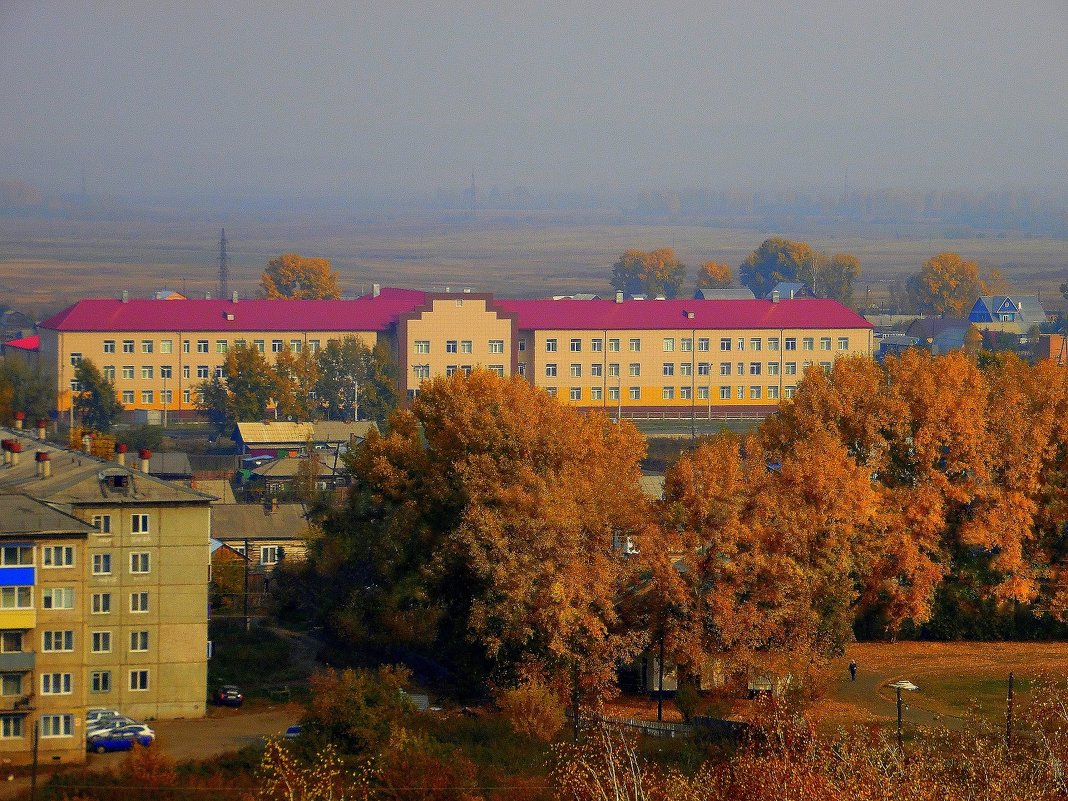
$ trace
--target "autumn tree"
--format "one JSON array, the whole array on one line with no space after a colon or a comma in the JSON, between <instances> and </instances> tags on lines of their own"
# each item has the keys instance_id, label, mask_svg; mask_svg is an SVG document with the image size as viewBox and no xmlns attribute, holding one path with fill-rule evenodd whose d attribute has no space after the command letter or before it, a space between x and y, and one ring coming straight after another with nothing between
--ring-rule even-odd
<instances>
[{"instance_id":1,"label":"autumn tree","mask_svg":"<svg viewBox=\"0 0 1068 801\"><path fill-rule=\"evenodd\" d=\"M353 419L356 405L363 418L383 422L397 405L396 367L387 342L382 341L370 349L356 337L347 337L342 340L331 340L317 354L318 375L315 387L316 398L326 419Z\"/></svg>"},{"instance_id":2,"label":"autumn tree","mask_svg":"<svg viewBox=\"0 0 1068 801\"><path fill-rule=\"evenodd\" d=\"M277 383L275 371L258 348L246 345L237 345L228 351L221 375L216 375L201 384L197 393L198 407L221 433L229 433L236 422L261 420L266 414L268 406L276 395Z\"/></svg>"},{"instance_id":3,"label":"autumn tree","mask_svg":"<svg viewBox=\"0 0 1068 801\"><path fill-rule=\"evenodd\" d=\"M103 432L109 431L124 408L117 398L114 382L106 378L90 359L83 358L75 370L74 379L79 388L71 393L75 412L79 415L84 425L93 430Z\"/></svg>"},{"instance_id":4,"label":"autumn tree","mask_svg":"<svg viewBox=\"0 0 1068 801\"><path fill-rule=\"evenodd\" d=\"M733 275L731 267L725 264L709 261L702 265L697 274L696 289L723 288L730 287L733 282Z\"/></svg>"},{"instance_id":5,"label":"autumn tree","mask_svg":"<svg viewBox=\"0 0 1068 801\"><path fill-rule=\"evenodd\" d=\"M648 252L637 250L627 250L613 266L612 287L629 295L645 295L649 297L665 296L670 299L678 296L686 276L686 267L680 262L672 248L660 248Z\"/></svg>"},{"instance_id":6,"label":"autumn tree","mask_svg":"<svg viewBox=\"0 0 1068 801\"><path fill-rule=\"evenodd\" d=\"M332 744L346 754L371 755L381 753L389 742L405 732L413 707L404 691L410 680L410 674L403 668L384 665L375 670L353 669L335 670L329 667L311 676L309 682L312 693L312 700L302 720L302 734L311 748Z\"/></svg>"},{"instance_id":7,"label":"autumn tree","mask_svg":"<svg viewBox=\"0 0 1068 801\"><path fill-rule=\"evenodd\" d=\"M921 272L908 278L908 289L921 309L945 316L959 318L964 317L979 296L985 294L987 286L980 280L977 262L963 259L959 254L946 252L932 257L925 262Z\"/></svg>"},{"instance_id":8,"label":"autumn tree","mask_svg":"<svg viewBox=\"0 0 1068 801\"><path fill-rule=\"evenodd\" d=\"M47 419L50 411L54 409L56 394L55 389L41 371L34 370L20 360L5 360L0 365L0 419L9 424L15 412L24 411L30 420Z\"/></svg>"},{"instance_id":9,"label":"autumn tree","mask_svg":"<svg viewBox=\"0 0 1068 801\"><path fill-rule=\"evenodd\" d=\"M271 260L261 277L261 286L265 297L271 299L339 299L341 294L336 274L331 268L329 261L323 258L304 257L294 253L285 253Z\"/></svg>"},{"instance_id":10,"label":"autumn tree","mask_svg":"<svg viewBox=\"0 0 1068 801\"><path fill-rule=\"evenodd\" d=\"M765 297L778 282L800 282L806 284L817 297L834 299L846 304L852 302L853 282L861 273L860 261L854 255L838 253L831 257L815 250L805 242L795 242L779 237L774 237L766 240L742 262L739 268L739 277L742 284L751 289L757 298Z\"/></svg>"},{"instance_id":11,"label":"autumn tree","mask_svg":"<svg viewBox=\"0 0 1068 801\"><path fill-rule=\"evenodd\" d=\"M287 419L302 421L316 419L321 405L316 396L315 391L319 377L319 365L317 355L308 349L302 349L299 353L286 348L278 354L272 371L274 383L273 396L279 415Z\"/></svg>"}]
</instances>

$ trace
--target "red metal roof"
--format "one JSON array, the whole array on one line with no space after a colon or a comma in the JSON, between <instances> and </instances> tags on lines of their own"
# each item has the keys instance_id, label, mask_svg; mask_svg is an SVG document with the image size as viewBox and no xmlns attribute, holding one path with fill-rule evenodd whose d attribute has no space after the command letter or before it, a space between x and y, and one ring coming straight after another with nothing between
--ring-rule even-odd
<instances>
[{"instance_id":1,"label":"red metal roof","mask_svg":"<svg viewBox=\"0 0 1068 801\"><path fill-rule=\"evenodd\" d=\"M29 351L35 351L39 350L40 343L38 334L24 337L7 341L2 344L6 347L11 347Z\"/></svg>"},{"instance_id":2,"label":"red metal roof","mask_svg":"<svg viewBox=\"0 0 1068 801\"><path fill-rule=\"evenodd\" d=\"M518 315L518 328L523 329L598 330L657 329L796 329L849 328L872 329L872 325L860 315L836 301L820 299L793 299L776 302L764 300L629 300L619 303L609 300L497 300L496 305L505 311Z\"/></svg>"},{"instance_id":3,"label":"red metal roof","mask_svg":"<svg viewBox=\"0 0 1068 801\"><path fill-rule=\"evenodd\" d=\"M236 303L224 299L201 300L194 299L176 300L131 299L126 302L116 299L88 299L80 301L41 323L39 327L61 331L210 331L214 332L291 331L379 331L387 329L399 316L424 302L425 293L413 290L386 288L377 297L367 296L352 300L240 300Z\"/></svg>"}]
</instances>

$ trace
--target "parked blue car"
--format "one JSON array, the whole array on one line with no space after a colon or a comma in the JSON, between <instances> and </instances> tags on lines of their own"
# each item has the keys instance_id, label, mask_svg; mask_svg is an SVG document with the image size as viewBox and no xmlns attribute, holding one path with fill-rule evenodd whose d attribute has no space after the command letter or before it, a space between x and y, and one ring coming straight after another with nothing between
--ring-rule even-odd
<instances>
[{"instance_id":1,"label":"parked blue car","mask_svg":"<svg viewBox=\"0 0 1068 801\"><path fill-rule=\"evenodd\" d=\"M135 724L115 728L88 736L87 741L87 749L98 753L131 750L135 742L143 746L150 746L154 740L154 731L146 725L140 724Z\"/></svg>"}]
</instances>

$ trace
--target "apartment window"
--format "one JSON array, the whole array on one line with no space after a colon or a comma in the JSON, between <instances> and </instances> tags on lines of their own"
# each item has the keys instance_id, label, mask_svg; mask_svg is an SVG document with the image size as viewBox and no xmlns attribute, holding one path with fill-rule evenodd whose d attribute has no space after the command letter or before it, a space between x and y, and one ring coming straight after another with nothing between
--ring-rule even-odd
<instances>
[{"instance_id":1,"label":"apartment window","mask_svg":"<svg viewBox=\"0 0 1068 801\"><path fill-rule=\"evenodd\" d=\"M672 337L667 337L663 339L663 352L674 352L675 348L675 339Z\"/></svg>"},{"instance_id":2,"label":"apartment window","mask_svg":"<svg viewBox=\"0 0 1068 801\"><path fill-rule=\"evenodd\" d=\"M226 354L228 351L228 341L224 340L216 340L215 347L215 352L218 354Z\"/></svg>"},{"instance_id":3,"label":"apartment window","mask_svg":"<svg viewBox=\"0 0 1068 801\"><path fill-rule=\"evenodd\" d=\"M710 375L710 369L711 365L706 362L702 362L698 364L698 376L705 376Z\"/></svg>"},{"instance_id":4,"label":"apartment window","mask_svg":"<svg viewBox=\"0 0 1068 801\"><path fill-rule=\"evenodd\" d=\"M198 340L196 349L198 353L209 353L209 341L205 339L206 340Z\"/></svg>"},{"instance_id":5,"label":"apartment window","mask_svg":"<svg viewBox=\"0 0 1068 801\"><path fill-rule=\"evenodd\" d=\"M665 376L673 376L675 371L674 372L675 363L664 363L662 367L662 374Z\"/></svg>"},{"instance_id":6,"label":"apartment window","mask_svg":"<svg viewBox=\"0 0 1068 801\"><path fill-rule=\"evenodd\" d=\"M554 363L550 363L545 365L545 377L557 377L557 365Z\"/></svg>"},{"instance_id":7,"label":"apartment window","mask_svg":"<svg viewBox=\"0 0 1068 801\"><path fill-rule=\"evenodd\" d=\"M631 400L640 400L641 392L640 387L629 387L629 396Z\"/></svg>"},{"instance_id":8,"label":"apartment window","mask_svg":"<svg viewBox=\"0 0 1068 801\"><path fill-rule=\"evenodd\" d=\"M5 566L16 566L31 565L34 563L32 546L4 546L0 551L0 565Z\"/></svg>"},{"instance_id":9,"label":"apartment window","mask_svg":"<svg viewBox=\"0 0 1068 801\"><path fill-rule=\"evenodd\" d=\"M675 396L675 389L672 387L663 387L662 390L662 400L674 400Z\"/></svg>"},{"instance_id":10,"label":"apartment window","mask_svg":"<svg viewBox=\"0 0 1068 801\"><path fill-rule=\"evenodd\" d=\"M93 671L90 675L90 691L94 693L107 693L111 691L111 671Z\"/></svg>"},{"instance_id":11,"label":"apartment window","mask_svg":"<svg viewBox=\"0 0 1068 801\"><path fill-rule=\"evenodd\" d=\"M720 376L727 376L731 375L731 363L720 363Z\"/></svg>"},{"instance_id":12,"label":"apartment window","mask_svg":"<svg viewBox=\"0 0 1068 801\"><path fill-rule=\"evenodd\" d=\"M182 372L184 379L190 379L190 365L183 365Z\"/></svg>"},{"instance_id":13,"label":"apartment window","mask_svg":"<svg viewBox=\"0 0 1068 801\"><path fill-rule=\"evenodd\" d=\"M489 352L492 354L504 354L504 340L489 340Z\"/></svg>"},{"instance_id":14,"label":"apartment window","mask_svg":"<svg viewBox=\"0 0 1068 801\"><path fill-rule=\"evenodd\" d=\"M720 386L720 400L730 400L731 396L731 390L730 386Z\"/></svg>"},{"instance_id":15,"label":"apartment window","mask_svg":"<svg viewBox=\"0 0 1068 801\"><path fill-rule=\"evenodd\" d=\"M760 351L762 347L762 340L759 338L750 338L750 349L754 351Z\"/></svg>"},{"instance_id":16,"label":"apartment window","mask_svg":"<svg viewBox=\"0 0 1068 801\"><path fill-rule=\"evenodd\" d=\"M810 351L814 350L814 338L810 337L805 337L802 341L802 349L805 351Z\"/></svg>"},{"instance_id":17,"label":"apartment window","mask_svg":"<svg viewBox=\"0 0 1068 801\"><path fill-rule=\"evenodd\" d=\"M681 351L686 352L692 352L693 348L693 342L692 338L682 338L680 342Z\"/></svg>"},{"instance_id":18,"label":"apartment window","mask_svg":"<svg viewBox=\"0 0 1068 801\"><path fill-rule=\"evenodd\" d=\"M0 693L4 696L20 696L23 694L22 690L23 682L21 673L5 673L0 675Z\"/></svg>"},{"instance_id":19,"label":"apartment window","mask_svg":"<svg viewBox=\"0 0 1068 801\"><path fill-rule=\"evenodd\" d=\"M557 352L557 339L553 338L551 339L546 339L545 344L545 352Z\"/></svg>"},{"instance_id":20,"label":"apartment window","mask_svg":"<svg viewBox=\"0 0 1068 801\"><path fill-rule=\"evenodd\" d=\"M42 566L48 568L60 568L73 566L74 562L74 550L72 546L47 546L42 549Z\"/></svg>"},{"instance_id":21,"label":"apartment window","mask_svg":"<svg viewBox=\"0 0 1068 801\"><path fill-rule=\"evenodd\" d=\"M710 400L710 388L706 386L698 388L698 400Z\"/></svg>"},{"instance_id":22,"label":"apartment window","mask_svg":"<svg viewBox=\"0 0 1068 801\"><path fill-rule=\"evenodd\" d=\"M518 339L518 352L525 352L526 348L526 339Z\"/></svg>"},{"instance_id":23,"label":"apartment window","mask_svg":"<svg viewBox=\"0 0 1068 801\"><path fill-rule=\"evenodd\" d=\"M737 351L745 351L745 339L740 336L737 340Z\"/></svg>"},{"instance_id":24,"label":"apartment window","mask_svg":"<svg viewBox=\"0 0 1068 801\"><path fill-rule=\"evenodd\" d=\"M608 348L609 352L620 352L621 346L621 340L617 338L610 338L608 341Z\"/></svg>"},{"instance_id":25,"label":"apartment window","mask_svg":"<svg viewBox=\"0 0 1068 801\"><path fill-rule=\"evenodd\" d=\"M149 670L134 670L129 672L129 689L132 691L146 691L149 687Z\"/></svg>"},{"instance_id":26,"label":"apartment window","mask_svg":"<svg viewBox=\"0 0 1068 801\"><path fill-rule=\"evenodd\" d=\"M687 362L688 363L682 363L679 365L680 369L680 374L683 376L692 376L692 364Z\"/></svg>"},{"instance_id":27,"label":"apartment window","mask_svg":"<svg viewBox=\"0 0 1068 801\"><path fill-rule=\"evenodd\" d=\"M92 653L106 653L110 652L112 648L111 643L111 631L95 631L91 633Z\"/></svg>"},{"instance_id":28,"label":"apartment window","mask_svg":"<svg viewBox=\"0 0 1068 801\"><path fill-rule=\"evenodd\" d=\"M17 653L22 652L22 633L18 631L5 631L0 636L0 652L7 653Z\"/></svg>"},{"instance_id":29,"label":"apartment window","mask_svg":"<svg viewBox=\"0 0 1068 801\"><path fill-rule=\"evenodd\" d=\"M848 337L839 337L837 340L837 350L849 350L849 341Z\"/></svg>"},{"instance_id":30,"label":"apartment window","mask_svg":"<svg viewBox=\"0 0 1068 801\"><path fill-rule=\"evenodd\" d=\"M191 403L191 390L186 389L182 391L183 403L187 405Z\"/></svg>"},{"instance_id":31,"label":"apartment window","mask_svg":"<svg viewBox=\"0 0 1068 801\"><path fill-rule=\"evenodd\" d=\"M165 354L171 354L173 351L173 341L169 339L165 339L160 341L160 353Z\"/></svg>"},{"instance_id":32,"label":"apartment window","mask_svg":"<svg viewBox=\"0 0 1068 801\"><path fill-rule=\"evenodd\" d=\"M116 378L116 370L114 366L110 365L105 365L103 368L103 375L106 380L114 382Z\"/></svg>"},{"instance_id":33,"label":"apartment window","mask_svg":"<svg viewBox=\"0 0 1068 801\"><path fill-rule=\"evenodd\" d=\"M138 552L130 554L130 574L145 574L150 572L150 554L146 552Z\"/></svg>"},{"instance_id":34,"label":"apartment window","mask_svg":"<svg viewBox=\"0 0 1068 801\"><path fill-rule=\"evenodd\" d=\"M260 564L265 565L274 565L279 562L281 554L281 548L278 546L261 546Z\"/></svg>"},{"instance_id":35,"label":"apartment window","mask_svg":"<svg viewBox=\"0 0 1068 801\"><path fill-rule=\"evenodd\" d=\"M253 341L253 347L257 352L261 354L265 352L265 340L259 339Z\"/></svg>"},{"instance_id":36,"label":"apartment window","mask_svg":"<svg viewBox=\"0 0 1068 801\"><path fill-rule=\"evenodd\" d=\"M429 379L430 375L430 365L413 365L413 374L415 379L420 381Z\"/></svg>"},{"instance_id":37,"label":"apartment window","mask_svg":"<svg viewBox=\"0 0 1068 801\"><path fill-rule=\"evenodd\" d=\"M149 611L149 592L136 592L130 594L130 611L137 613L145 613Z\"/></svg>"},{"instance_id":38,"label":"apartment window","mask_svg":"<svg viewBox=\"0 0 1068 801\"><path fill-rule=\"evenodd\" d=\"M595 338L591 340L591 351L596 352L603 352L603 339Z\"/></svg>"},{"instance_id":39,"label":"apartment window","mask_svg":"<svg viewBox=\"0 0 1068 801\"><path fill-rule=\"evenodd\" d=\"M292 352L297 353L302 352L303 342L299 339L291 339L289 343L289 347Z\"/></svg>"},{"instance_id":40,"label":"apartment window","mask_svg":"<svg viewBox=\"0 0 1068 801\"><path fill-rule=\"evenodd\" d=\"M470 377L473 368L469 365L461 365L461 370L465 377Z\"/></svg>"},{"instance_id":41,"label":"apartment window","mask_svg":"<svg viewBox=\"0 0 1068 801\"><path fill-rule=\"evenodd\" d=\"M640 376L640 363L629 363L629 375L633 377Z\"/></svg>"},{"instance_id":42,"label":"apartment window","mask_svg":"<svg viewBox=\"0 0 1068 801\"><path fill-rule=\"evenodd\" d=\"M697 343L699 352L708 352L710 349L710 338L704 337L702 338L698 338Z\"/></svg>"},{"instance_id":43,"label":"apartment window","mask_svg":"<svg viewBox=\"0 0 1068 801\"><path fill-rule=\"evenodd\" d=\"M778 351L779 349L780 341L778 337L768 338L768 349L772 351Z\"/></svg>"},{"instance_id":44,"label":"apartment window","mask_svg":"<svg viewBox=\"0 0 1068 801\"><path fill-rule=\"evenodd\" d=\"M767 373L770 377L772 375L776 376L780 374L779 364L776 362L769 362L767 365Z\"/></svg>"},{"instance_id":45,"label":"apartment window","mask_svg":"<svg viewBox=\"0 0 1068 801\"><path fill-rule=\"evenodd\" d=\"M762 365L760 362L752 362L749 366L749 374L755 376L761 375L761 371Z\"/></svg>"},{"instance_id":46,"label":"apartment window","mask_svg":"<svg viewBox=\"0 0 1068 801\"><path fill-rule=\"evenodd\" d=\"M454 340L448 340L445 345L445 349L446 353L458 353L458 341Z\"/></svg>"},{"instance_id":47,"label":"apartment window","mask_svg":"<svg viewBox=\"0 0 1068 801\"><path fill-rule=\"evenodd\" d=\"M149 519L149 515L141 513L131 515L131 532L135 534L146 534L150 533Z\"/></svg>"},{"instance_id":48,"label":"apartment window","mask_svg":"<svg viewBox=\"0 0 1068 801\"><path fill-rule=\"evenodd\" d=\"M557 397L557 387L547 387L546 390L547 393L550 397L555 398Z\"/></svg>"},{"instance_id":49,"label":"apartment window","mask_svg":"<svg viewBox=\"0 0 1068 801\"><path fill-rule=\"evenodd\" d=\"M776 386L767 386L767 395L768 399L779 399L779 388Z\"/></svg>"},{"instance_id":50,"label":"apartment window","mask_svg":"<svg viewBox=\"0 0 1068 801\"><path fill-rule=\"evenodd\" d=\"M822 361L818 364L826 374L831 374L832 366L831 362Z\"/></svg>"},{"instance_id":51,"label":"apartment window","mask_svg":"<svg viewBox=\"0 0 1068 801\"><path fill-rule=\"evenodd\" d=\"M619 401L620 397L620 391L618 387L612 387L608 389L608 399L611 401Z\"/></svg>"},{"instance_id":52,"label":"apartment window","mask_svg":"<svg viewBox=\"0 0 1068 801\"><path fill-rule=\"evenodd\" d=\"M632 352L641 352L641 340L638 338L631 338L629 341L629 350Z\"/></svg>"},{"instance_id":53,"label":"apartment window","mask_svg":"<svg viewBox=\"0 0 1068 801\"><path fill-rule=\"evenodd\" d=\"M318 353L321 348L321 341L317 339L310 339L307 344L310 352L314 353ZM240 343L243 345L243 341Z\"/></svg>"},{"instance_id":54,"label":"apartment window","mask_svg":"<svg viewBox=\"0 0 1068 801\"><path fill-rule=\"evenodd\" d=\"M165 404L171 404L173 401L173 391L168 389L169 390L162 390L160 393L160 399L161 403Z\"/></svg>"},{"instance_id":55,"label":"apartment window","mask_svg":"<svg viewBox=\"0 0 1068 801\"><path fill-rule=\"evenodd\" d=\"M142 380L151 380L153 377L154 370L153 366L141 366L141 376Z\"/></svg>"},{"instance_id":56,"label":"apartment window","mask_svg":"<svg viewBox=\"0 0 1068 801\"><path fill-rule=\"evenodd\" d=\"M271 349L272 353L281 353L284 349L284 341L280 339L273 339L271 342Z\"/></svg>"},{"instance_id":57,"label":"apartment window","mask_svg":"<svg viewBox=\"0 0 1068 801\"><path fill-rule=\"evenodd\" d=\"M79 381L75 379L71 379L69 383L70 387L70 391L73 393L81 393L81 385Z\"/></svg>"},{"instance_id":58,"label":"apartment window","mask_svg":"<svg viewBox=\"0 0 1068 801\"><path fill-rule=\"evenodd\" d=\"M526 372L526 363L520 362L522 363L518 363L518 376L525 376Z\"/></svg>"},{"instance_id":59,"label":"apartment window","mask_svg":"<svg viewBox=\"0 0 1068 801\"><path fill-rule=\"evenodd\" d=\"M103 344L103 352L107 354L112 354L116 352L116 344L115 340L105 340Z\"/></svg>"},{"instance_id":60,"label":"apartment window","mask_svg":"<svg viewBox=\"0 0 1068 801\"><path fill-rule=\"evenodd\" d=\"M111 553L99 553L92 556L92 573L95 575L108 575L112 573L111 560Z\"/></svg>"},{"instance_id":61,"label":"apartment window","mask_svg":"<svg viewBox=\"0 0 1068 801\"><path fill-rule=\"evenodd\" d=\"M182 352L186 354L190 353L190 340L182 340Z\"/></svg>"},{"instance_id":62,"label":"apartment window","mask_svg":"<svg viewBox=\"0 0 1068 801\"><path fill-rule=\"evenodd\" d=\"M42 608L47 609L74 609L74 588L48 588L43 590L42 599Z\"/></svg>"},{"instance_id":63,"label":"apartment window","mask_svg":"<svg viewBox=\"0 0 1068 801\"><path fill-rule=\"evenodd\" d=\"M796 387L794 386L787 386L785 389L785 399L791 399L795 396Z\"/></svg>"},{"instance_id":64,"label":"apartment window","mask_svg":"<svg viewBox=\"0 0 1068 801\"><path fill-rule=\"evenodd\" d=\"M460 341L460 349L461 353L470 354L473 352L473 343L469 340ZM493 343L491 340L491 352L503 353L503 341L500 341L500 350L496 351L493 350Z\"/></svg>"},{"instance_id":65,"label":"apartment window","mask_svg":"<svg viewBox=\"0 0 1068 801\"><path fill-rule=\"evenodd\" d=\"M620 365L617 363L612 363L608 365L608 373L609 377L620 377Z\"/></svg>"},{"instance_id":66,"label":"apartment window","mask_svg":"<svg viewBox=\"0 0 1068 801\"><path fill-rule=\"evenodd\" d=\"M751 386L750 389L750 399L761 399L762 393L762 388L758 386Z\"/></svg>"},{"instance_id":67,"label":"apartment window","mask_svg":"<svg viewBox=\"0 0 1068 801\"><path fill-rule=\"evenodd\" d=\"M196 369L197 379L209 379L209 366L205 365L198 365Z\"/></svg>"},{"instance_id":68,"label":"apartment window","mask_svg":"<svg viewBox=\"0 0 1068 801\"><path fill-rule=\"evenodd\" d=\"M142 340L141 345L141 352L145 354L149 354L153 353L154 348L154 344L152 340Z\"/></svg>"},{"instance_id":69,"label":"apartment window","mask_svg":"<svg viewBox=\"0 0 1068 801\"><path fill-rule=\"evenodd\" d=\"M684 400L688 400L692 399L692 387L680 387L680 399Z\"/></svg>"},{"instance_id":70,"label":"apartment window","mask_svg":"<svg viewBox=\"0 0 1068 801\"><path fill-rule=\"evenodd\" d=\"M582 352L582 343L581 339L577 338L571 338L570 341L570 352Z\"/></svg>"},{"instance_id":71,"label":"apartment window","mask_svg":"<svg viewBox=\"0 0 1068 801\"><path fill-rule=\"evenodd\" d=\"M819 346L821 351L830 351L832 348L832 338L828 336L829 337L821 337Z\"/></svg>"},{"instance_id":72,"label":"apartment window","mask_svg":"<svg viewBox=\"0 0 1068 801\"><path fill-rule=\"evenodd\" d=\"M804 371L808 369L808 368L812 366L812 361L810 360L805 360L804 362L803 360L801 367L802 371Z\"/></svg>"},{"instance_id":73,"label":"apartment window","mask_svg":"<svg viewBox=\"0 0 1068 801\"><path fill-rule=\"evenodd\" d=\"M74 649L74 634L73 630L47 630L42 633L42 651L51 652L72 652Z\"/></svg>"},{"instance_id":74,"label":"apartment window","mask_svg":"<svg viewBox=\"0 0 1068 801\"><path fill-rule=\"evenodd\" d=\"M598 363L591 365L591 376L596 377L601 377L603 374L603 364Z\"/></svg>"},{"instance_id":75,"label":"apartment window","mask_svg":"<svg viewBox=\"0 0 1068 801\"><path fill-rule=\"evenodd\" d=\"M108 614L111 610L111 593L93 593L91 600L91 610L93 614Z\"/></svg>"},{"instance_id":76,"label":"apartment window","mask_svg":"<svg viewBox=\"0 0 1068 801\"><path fill-rule=\"evenodd\" d=\"M571 377L581 377L582 372L582 368L580 364L570 364L570 373Z\"/></svg>"},{"instance_id":77,"label":"apartment window","mask_svg":"<svg viewBox=\"0 0 1068 801\"><path fill-rule=\"evenodd\" d=\"M135 375L135 370L134 366L130 365L126 365L122 367L122 378L128 380L134 379Z\"/></svg>"},{"instance_id":78,"label":"apartment window","mask_svg":"<svg viewBox=\"0 0 1068 801\"><path fill-rule=\"evenodd\" d=\"M44 715L40 717L39 737L44 738L69 737L73 736L73 715L69 714L58 714L56 715Z\"/></svg>"},{"instance_id":79,"label":"apartment window","mask_svg":"<svg viewBox=\"0 0 1068 801\"><path fill-rule=\"evenodd\" d=\"M787 351L796 351L797 347L797 342L796 338L792 337L786 337L785 340L784 349Z\"/></svg>"},{"instance_id":80,"label":"apartment window","mask_svg":"<svg viewBox=\"0 0 1068 801\"><path fill-rule=\"evenodd\" d=\"M458 367L455 365L447 365L445 373L446 377L450 377L454 375L458 371Z\"/></svg>"},{"instance_id":81,"label":"apartment window","mask_svg":"<svg viewBox=\"0 0 1068 801\"><path fill-rule=\"evenodd\" d=\"M129 650L132 652L144 652L149 650L149 631L132 631L130 634L130 645Z\"/></svg>"},{"instance_id":82,"label":"apartment window","mask_svg":"<svg viewBox=\"0 0 1068 801\"><path fill-rule=\"evenodd\" d=\"M797 366L796 362L786 362L784 366L785 367L784 371L785 375L795 375L797 372Z\"/></svg>"},{"instance_id":83,"label":"apartment window","mask_svg":"<svg viewBox=\"0 0 1068 801\"><path fill-rule=\"evenodd\" d=\"M504 378L504 365L488 365L487 369L491 372L495 373L498 376Z\"/></svg>"},{"instance_id":84,"label":"apartment window","mask_svg":"<svg viewBox=\"0 0 1068 801\"><path fill-rule=\"evenodd\" d=\"M133 390L123 390L121 394L121 402L125 405L129 405L135 403L135 394Z\"/></svg>"},{"instance_id":85,"label":"apartment window","mask_svg":"<svg viewBox=\"0 0 1068 801\"><path fill-rule=\"evenodd\" d=\"M133 340L123 340L122 347L122 353L135 353L135 344Z\"/></svg>"},{"instance_id":86,"label":"apartment window","mask_svg":"<svg viewBox=\"0 0 1068 801\"><path fill-rule=\"evenodd\" d=\"M599 401L603 400L603 391L601 387L591 387L591 400L595 401Z\"/></svg>"},{"instance_id":87,"label":"apartment window","mask_svg":"<svg viewBox=\"0 0 1068 801\"><path fill-rule=\"evenodd\" d=\"M571 387L569 391L569 396L571 401L581 401L581 388L575 387Z\"/></svg>"},{"instance_id":88,"label":"apartment window","mask_svg":"<svg viewBox=\"0 0 1068 801\"><path fill-rule=\"evenodd\" d=\"M731 339L725 337L720 339L720 351L731 351Z\"/></svg>"},{"instance_id":89,"label":"apartment window","mask_svg":"<svg viewBox=\"0 0 1068 801\"><path fill-rule=\"evenodd\" d=\"M427 340L418 340L414 342L414 352L417 354L430 354L430 342Z\"/></svg>"}]
</instances>

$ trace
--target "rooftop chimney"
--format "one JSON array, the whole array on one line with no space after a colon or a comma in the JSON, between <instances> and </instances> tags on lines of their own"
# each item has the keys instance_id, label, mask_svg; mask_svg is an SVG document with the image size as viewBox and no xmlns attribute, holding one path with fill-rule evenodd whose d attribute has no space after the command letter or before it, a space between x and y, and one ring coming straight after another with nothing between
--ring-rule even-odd
<instances>
[{"instance_id":1,"label":"rooftop chimney","mask_svg":"<svg viewBox=\"0 0 1068 801\"><path fill-rule=\"evenodd\" d=\"M276 496L271 498L272 500L270 513L273 515L277 514L278 510L278 499Z\"/></svg>"},{"instance_id":2,"label":"rooftop chimney","mask_svg":"<svg viewBox=\"0 0 1068 801\"><path fill-rule=\"evenodd\" d=\"M37 465L37 473L40 478L45 479L50 478L51 472L50 457L48 452L44 451L36 451L35 458Z\"/></svg>"},{"instance_id":3,"label":"rooftop chimney","mask_svg":"<svg viewBox=\"0 0 1068 801\"><path fill-rule=\"evenodd\" d=\"M138 452L140 460L140 468L141 472L148 474L150 461L152 454L152 450L145 448L141 448Z\"/></svg>"},{"instance_id":4,"label":"rooftop chimney","mask_svg":"<svg viewBox=\"0 0 1068 801\"><path fill-rule=\"evenodd\" d=\"M14 422L16 430L22 430L24 425L26 414L24 411L17 411L14 415Z\"/></svg>"},{"instance_id":5,"label":"rooftop chimney","mask_svg":"<svg viewBox=\"0 0 1068 801\"><path fill-rule=\"evenodd\" d=\"M121 303L129 303L129 290L123 290L121 294Z\"/></svg>"},{"instance_id":6,"label":"rooftop chimney","mask_svg":"<svg viewBox=\"0 0 1068 801\"><path fill-rule=\"evenodd\" d=\"M236 304L237 302L238 304L239 295L238 291L234 290L232 294L232 303Z\"/></svg>"},{"instance_id":7,"label":"rooftop chimney","mask_svg":"<svg viewBox=\"0 0 1068 801\"><path fill-rule=\"evenodd\" d=\"M124 443L116 443L115 448L115 461L121 466L125 466L125 455L129 447Z\"/></svg>"},{"instance_id":8,"label":"rooftop chimney","mask_svg":"<svg viewBox=\"0 0 1068 801\"><path fill-rule=\"evenodd\" d=\"M372 297L379 297L381 292L381 285L378 283L372 283Z\"/></svg>"},{"instance_id":9,"label":"rooftop chimney","mask_svg":"<svg viewBox=\"0 0 1068 801\"><path fill-rule=\"evenodd\" d=\"M780 293L777 289L772 291L771 297L772 303L778 303L780 300Z\"/></svg>"},{"instance_id":10,"label":"rooftop chimney","mask_svg":"<svg viewBox=\"0 0 1068 801\"><path fill-rule=\"evenodd\" d=\"M615 295L615 303L619 304L623 303L624 295L623 291L617 291Z\"/></svg>"},{"instance_id":11,"label":"rooftop chimney","mask_svg":"<svg viewBox=\"0 0 1068 801\"><path fill-rule=\"evenodd\" d=\"M213 297L212 296L210 291L206 291L204 296L205 300L209 300Z\"/></svg>"},{"instance_id":12,"label":"rooftop chimney","mask_svg":"<svg viewBox=\"0 0 1068 801\"><path fill-rule=\"evenodd\" d=\"M23 448L21 444L18 440L12 440L10 445L11 459L11 466L14 467L19 464L19 454L22 452Z\"/></svg>"},{"instance_id":13,"label":"rooftop chimney","mask_svg":"<svg viewBox=\"0 0 1068 801\"><path fill-rule=\"evenodd\" d=\"M36 422L37 438L43 441L46 437L47 420L42 419L38 419Z\"/></svg>"}]
</instances>

